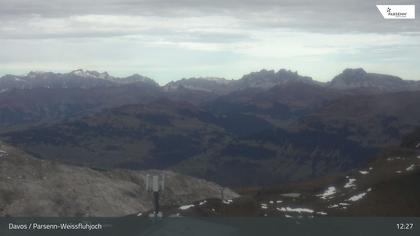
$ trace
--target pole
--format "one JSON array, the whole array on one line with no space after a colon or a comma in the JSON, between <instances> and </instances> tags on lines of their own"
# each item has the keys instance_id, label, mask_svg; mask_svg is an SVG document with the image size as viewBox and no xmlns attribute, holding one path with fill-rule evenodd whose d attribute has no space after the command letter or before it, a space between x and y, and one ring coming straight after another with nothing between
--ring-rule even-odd
<instances>
[{"instance_id":1,"label":"pole","mask_svg":"<svg viewBox=\"0 0 420 236\"><path fill-rule=\"evenodd\" d=\"M154 200L155 216L156 218L159 212L159 193L160 192L157 191L153 192Z\"/></svg>"}]
</instances>

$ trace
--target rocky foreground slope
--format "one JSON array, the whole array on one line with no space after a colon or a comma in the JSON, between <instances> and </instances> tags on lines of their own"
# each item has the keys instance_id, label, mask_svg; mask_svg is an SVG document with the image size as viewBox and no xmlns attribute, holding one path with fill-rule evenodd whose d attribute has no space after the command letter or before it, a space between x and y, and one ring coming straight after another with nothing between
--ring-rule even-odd
<instances>
[{"instance_id":1,"label":"rocky foreground slope","mask_svg":"<svg viewBox=\"0 0 420 236\"><path fill-rule=\"evenodd\" d=\"M133 214L144 211L150 210L152 206L151 195L145 191L144 178L146 174L165 174L166 188L161 197L162 205L178 205L209 198L219 198L222 187L213 183L167 171L135 171L119 170L107 171L95 170L88 168L65 165L54 162L36 159L25 153L15 148L0 142L0 216L120 216ZM233 199L239 195L228 189L224 189L224 197Z\"/></svg>"}]
</instances>

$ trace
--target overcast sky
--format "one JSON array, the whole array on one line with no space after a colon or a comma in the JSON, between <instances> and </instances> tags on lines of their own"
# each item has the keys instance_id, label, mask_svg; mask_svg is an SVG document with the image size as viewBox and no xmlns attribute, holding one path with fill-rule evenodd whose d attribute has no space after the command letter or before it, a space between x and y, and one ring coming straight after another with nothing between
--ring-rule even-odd
<instances>
[{"instance_id":1,"label":"overcast sky","mask_svg":"<svg viewBox=\"0 0 420 236\"><path fill-rule=\"evenodd\" d=\"M420 79L420 20L384 20L377 9L376 4L420 4L420 0L402 1L349 0L345 1L335 0L234 0L27 0L0 0L0 74L25 74L32 70L67 72L79 68L109 72L114 75L121 76L137 73L151 77L161 83L186 77L201 76L214 76L236 79L247 73L265 68L274 69L287 68L323 81L329 80L345 68L352 67L363 67L368 71L398 75L406 79Z\"/></svg>"}]
</instances>

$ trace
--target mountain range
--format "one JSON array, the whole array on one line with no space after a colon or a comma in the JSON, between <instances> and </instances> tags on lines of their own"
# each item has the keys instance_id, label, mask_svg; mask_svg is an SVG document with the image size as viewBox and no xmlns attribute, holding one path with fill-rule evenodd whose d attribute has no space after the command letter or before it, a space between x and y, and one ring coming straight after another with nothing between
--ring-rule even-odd
<instances>
[{"instance_id":1,"label":"mountain range","mask_svg":"<svg viewBox=\"0 0 420 236\"><path fill-rule=\"evenodd\" d=\"M127 104L147 103L156 99L165 98L181 102L186 101L200 106L205 103L211 103L213 110L228 109L240 109L244 106L255 109L264 107L262 113L272 112L277 109L283 110L281 116L294 116L303 112L302 107L314 107L329 100L348 95L369 94L404 91L413 91L420 90L420 82L403 80L395 76L367 73L362 69L347 69L328 83L322 83L305 76L301 76L295 72L282 69L278 71L263 70L245 75L240 80L228 80L221 78L193 78L179 80L160 86L150 78L136 74L123 78L114 77L105 72L101 73L96 71L78 70L63 74L48 72L31 72L24 76L6 75L0 78L0 127L10 129L24 125L51 122L67 118L89 114L108 108L116 107Z\"/></svg>"},{"instance_id":2,"label":"mountain range","mask_svg":"<svg viewBox=\"0 0 420 236\"><path fill-rule=\"evenodd\" d=\"M326 87L337 89L350 89L367 88L382 91L395 91L416 90L420 90L420 85L419 81L410 81L404 80L397 76L373 73L368 73L360 68L355 69L346 69L340 74L336 76L329 82L319 82L307 76L302 76L295 72L288 70L282 69L278 71L270 70L263 70L247 74L236 80L228 80L223 78L211 77L186 78L168 83L161 88L165 91L170 91L182 89L186 89L219 94L225 94L234 91L253 88L258 88L267 89L290 82L300 82L310 84L315 84ZM55 88L82 88L84 89L102 87L109 87L127 84L147 84L153 86L160 87L155 81L148 77L137 74L125 77L115 77L110 75L106 72L101 72L79 69L66 73L59 73L36 71L32 71L25 75L5 75L0 78L0 91L3 92L14 89Z\"/></svg>"},{"instance_id":3,"label":"mountain range","mask_svg":"<svg viewBox=\"0 0 420 236\"><path fill-rule=\"evenodd\" d=\"M236 80L211 77L184 78L161 86L149 78L137 74L122 78L112 76L105 72L78 70L67 73L31 72L23 76L5 75L0 80L0 215L29 216L111 216L146 214L150 209L151 197L145 194L143 179L146 174L164 174L171 178L167 194L162 197L164 211L174 215L208 216L215 215L306 217L328 215L346 216L363 215L399 216L404 215L418 216L418 191L411 190L418 180L420 149L420 82L404 80L396 76L371 73L357 68L345 70L328 82L321 82L288 70L263 70L247 74ZM382 195L390 196L393 202L407 202L388 208L389 200ZM231 187L225 193L226 199L220 199L221 186ZM396 190L405 196L393 194ZM68 183L79 183L76 187Z\"/></svg>"},{"instance_id":4,"label":"mountain range","mask_svg":"<svg viewBox=\"0 0 420 236\"><path fill-rule=\"evenodd\" d=\"M106 73L78 70L65 74L32 72L25 76L3 76L0 81L9 81L8 86L0 86L0 139L12 144L41 159L49 159L69 164L106 169L121 168L139 170L154 168L171 170L231 186L246 186L271 185L313 178L341 172L364 164L383 148L398 145L405 136L420 125L420 86L418 81L407 81L394 76L368 73L361 69L346 69L329 82L323 83L291 71L282 69L278 71L266 70L250 73L237 80L228 80L221 78L197 78L183 79L160 86L147 77L136 75L124 78L113 77Z\"/></svg>"},{"instance_id":5,"label":"mountain range","mask_svg":"<svg viewBox=\"0 0 420 236\"><path fill-rule=\"evenodd\" d=\"M101 72L78 69L71 72L62 74L50 72L32 71L23 76L10 75L5 75L0 78L0 92L3 92L14 89L23 89L46 88L80 88L84 89L100 87L108 87L129 84L144 83L153 86L159 86L156 82L149 78L136 74L123 78L119 78L111 76L106 72L99 73Z\"/></svg>"}]
</instances>

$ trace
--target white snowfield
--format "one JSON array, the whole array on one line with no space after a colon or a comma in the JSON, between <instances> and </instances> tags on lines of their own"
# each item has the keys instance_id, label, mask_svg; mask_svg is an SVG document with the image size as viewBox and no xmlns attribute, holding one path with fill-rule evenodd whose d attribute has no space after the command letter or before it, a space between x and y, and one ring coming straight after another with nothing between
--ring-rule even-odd
<instances>
[{"instance_id":1,"label":"white snowfield","mask_svg":"<svg viewBox=\"0 0 420 236\"><path fill-rule=\"evenodd\" d=\"M363 175L365 175L369 174L369 171L360 170L359 173Z\"/></svg>"},{"instance_id":2,"label":"white snowfield","mask_svg":"<svg viewBox=\"0 0 420 236\"><path fill-rule=\"evenodd\" d=\"M356 179L352 178L349 178L348 181L344 186L344 188L348 188L355 187L357 186L355 185Z\"/></svg>"},{"instance_id":3,"label":"white snowfield","mask_svg":"<svg viewBox=\"0 0 420 236\"><path fill-rule=\"evenodd\" d=\"M267 204L262 203L261 205L261 209L268 209L268 208Z\"/></svg>"},{"instance_id":4,"label":"white snowfield","mask_svg":"<svg viewBox=\"0 0 420 236\"><path fill-rule=\"evenodd\" d=\"M282 207L280 208L276 208L278 211L287 212L305 213L314 213L314 210L306 208L294 208L286 207Z\"/></svg>"},{"instance_id":5,"label":"white snowfield","mask_svg":"<svg viewBox=\"0 0 420 236\"><path fill-rule=\"evenodd\" d=\"M195 207L195 205L191 204L190 205L186 205L182 206L179 207L180 210L187 210L193 207Z\"/></svg>"},{"instance_id":6,"label":"white snowfield","mask_svg":"<svg viewBox=\"0 0 420 236\"><path fill-rule=\"evenodd\" d=\"M332 197L336 192L336 188L334 186L330 186L324 193L316 195L317 196L318 196L323 199L326 199Z\"/></svg>"},{"instance_id":7,"label":"white snowfield","mask_svg":"<svg viewBox=\"0 0 420 236\"><path fill-rule=\"evenodd\" d=\"M320 211L322 212L316 212L316 214L321 215L328 215L326 214L328 213L324 212Z\"/></svg>"}]
</instances>

